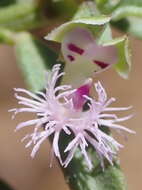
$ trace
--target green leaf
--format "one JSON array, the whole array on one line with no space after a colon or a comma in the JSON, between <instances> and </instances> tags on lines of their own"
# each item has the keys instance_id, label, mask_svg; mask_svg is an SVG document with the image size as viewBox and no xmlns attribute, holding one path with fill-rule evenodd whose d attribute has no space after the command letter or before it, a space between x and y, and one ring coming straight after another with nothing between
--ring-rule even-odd
<instances>
[{"instance_id":1,"label":"green leaf","mask_svg":"<svg viewBox=\"0 0 142 190\"><path fill-rule=\"evenodd\" d=\"M121 1L122 0L114 0L116 1L108 0L94 0L94 1L96 4L101 13L106 14L110 14L114 11L112 10L115 10L117 6L118 6Z\"/></svg>"},{"instance_id":2,"label":"green leaf","mask_svg":"<svg viewBox=\"0 0 142 190\"><path fill-rule=\"evenodd\" d=\"M123 37L119 39L116 39L115 42L118 49L119 56L119 60L117 64L115 66L116 71L124 78L128 78L128 75L130 71L131 65L131 56L130 52L128 39L127 36L125 37Z\"/></svg>"},{"instance_id":3,"label":"green leaf","mask_svg":"<svg viewBox=\"0 0 142 190\"><path fill-rule=\"evenodd\" d=\"M125 32L127 32L141 39L142 39L142 1L140 0L118 0L114 2L110 0L108 0L101 4L101 0L97 0L97 5L100 11L104 14L111 14L111 22L113 26Z\"/></svg>"},{"instance_id":4,"label":"green leaf","mask_svg":"<svg viewBox=\"0 0 142 190\"><path fill-rule=\"evenodd\" d=\"M78 10L72 19L72 20L61 25L49 33L45 38L45 39L58 42L61 43L62 41L62 40L66 34L68 32L74 28L80 26L82 26L90 29L93 33L93 34L97 34L100 29L103 26L110 21L110 16L100 15L96 8L95 4L92 2L84 2L79 6Z\"/></svg>"},{"instance_id":5,"label":"green leaf","mask_svg":"<svg viewBox=\"0 0 142 190\"><path fill-rule=\"evenodd\" d=\"M72 19L72 20L61 25L52 31L45 37L45 39L58 42L60 43L66 34L68 32L74 28L78 26L82 26L90 29L94 35L97 35L100 31L104 25L110 21L110 16L100 15L96 8L95 4L92 2L84 2L79 6L78 10Z\"/></svg>"},{"instance_id":6,"label":"green leaf","mask_svg":"<svg viewBox=\"0 0 142 190\"><path fill-rule=\"evenodd\" d=\"M15 43L16 37L16 33L13 32L9 30L2 28L0 28L0 43L5 43L9 45L14 45Z\"/></svg>"},{"instance_id":7,"label":"green leaf","mask_svg":"<svg viewBox=\"0 0 142 190\"><path fill-rule=\"evenodd\" d=\"M128 43L128 39L127 36L123 36L125 37L118 38L111 41L113 42L109 41L111 42L104 44L107 45L115 45L117 47L118 51L118 63L114 66L116 70L122 77L127 79L130 71L131 63L131 58L130 60L131 56L130 51Z\"/></svg>"},{"instance_id":8,"label":"green leaf","mask_svg":"<svg viewBox=\"0 0 142 190\"><path fill-rule=\"evenodd\" d=\"M142 39L142 3L137 4L135 5L133 1L132 5L126 5L118 7L113 13L112 16L112 24L118 28L126 32L128 32L133 35L141 39ZM125 28L122 27L124 26L119 24L123 22L125 22L123 21L127 22L125 26Z\"/></svg>"},{"instance_id":9,"label":"green leaf","mask_svg":"<svg viewBox=\"0 0 142 190\"><path fill-rule=\"evenodd\" d=\"M112 14L112 20L115 21L119 20L123 18L130 17L128 16L142 17L142 5L141 7L130 5L128 6L121 6L115 10Z\"/></svg>"},{"instance_id":10,"label":"green leaf","mask_svg":"<svg viewBox=\"0 0 142 190\"><path fill-rule=\"evenodd\" d=\"M57 28L55 29L45 37L45 39L54 41L59 42L61 42L66 33L68 32L75 27L80 26L88 27L92 26L96 28L102 26L110 21L110 17L106 16L101 15L103 16L90 17L79 19L73 20L65 23L61 25Z\"/></svg>"},{"instance_id":11,"label":"green leaf","mask_svg":"<svg viewBox=\"0 0 142 190\"><path fill-rule=\"evenodd\" d=\"M28 33L22 33L17 36L16 43L16 55L18 63L24 75L25 80L29 87L33 92L36 92L43 89L45 87L46 83L45 78L46 70L50 70L52 68L53 64L57 63L57 55L46 46L45 44L38 40L34 38Z\"/></svg>"},{"instance_id":12,"label":"green leaf","mask_svg":"<svg viewBox=\"0 0 142 190\"><path fill-rule=\"evenodd\" d=\"M142 1L140 0L123 0L125 1L120 1L120 4L121 6L126 5L133 5L142 6Z\"/></svg>"},{"instance_id":13,"label":"green leaf","mask_svg":"<svg viewBox=\"0 0 142 190\"><path fill-rule=\"evenodd\" d=\"M118 38L112 39L111 35L111 31L109 25L107 25L105 29L100 36L98 40L98 43L104 46L107 46L112 45L116 47L118 51L118 63L114 65L115 70L117 71L120 76L126 79L127 79L130 71L131 65L131 56L129 46L128 40L127 36L120 37Z\"/></svg>"},{"instance_id":14,"label":"green leaf","mask_svg":"<svg viewBox=\"0 0 142 190\"><path fill-rule=\"evenodd\" d=\"M39 8L37 3L28 1L30 2L24 2L12 4L12 5L1 8L0 9L0 27L6 28L14 30L18 30L29 29L37 27L43 24L45 21L41 16L39 13ZM42 18L43 20L40 19Z\"/></svg>"},{"instance_id":15,"label":"green leaf","mask_svg":"<svg viewBox=\"0 0 142 190\"><path fill-rule=\"evenodd\" d=\"M109 25L110 24L107 24L104 29L100 34L100 35L98 39L98 44L102 44L102 45L107 42L112 41L112 34L111 29Z\"/></svg>"},{"instance_id":16,"label":"green leaf","mask_svg":"<svg viewBox=\"0 0 142 190\"><path fill-rule=\"evenodd\" d=\"M89 17L87 18L92 17L99 16L100 14L100 13L97 8L95 4L96 3L94 3L90 1L86 1L88 2L83 2L79 7L76 13L73 18L73 20L85 18Z\"/></svg>"},{"instance_id":17,"label":"green leaf","mask_svg":"<svg viewBox=\"0 0 142 190\"><path fill-rule=\"evenodd\" d=\"M109 0L95 0L96 4L100 6L102 6L106 4L106 2L107 4Z\"/></svg>"}]
</instances>

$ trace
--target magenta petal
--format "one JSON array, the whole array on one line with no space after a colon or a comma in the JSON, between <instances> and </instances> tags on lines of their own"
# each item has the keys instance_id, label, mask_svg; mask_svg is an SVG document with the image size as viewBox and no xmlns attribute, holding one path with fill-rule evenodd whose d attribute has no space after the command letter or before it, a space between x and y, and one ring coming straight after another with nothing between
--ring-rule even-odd
<instances>
[{"instance_id":1,"label":"magenta petal","mask_svg":"<svg viewBox=\"0 0 142 190\"><path fill-rule=\"evenodd\" d=\"M86 101L86 98L85 100L84 95L89 96L90 90L92 83L92 79L88 79L85 83L85 84L78 88L74 93L72 97L74 108L77 110L82 109L83 106Z\"/></svg>"},{"instance_id":2,"label":"magenta petal","mask_svg":"<svg viewBox=\"0 0 142 190\"><path fill-rule=\"evenodd\" d=\"M71 51L81 55L84 53L84 50L81 48L75 45L76 44L69 43L68 45L68 49Z\"/></svg>"},{"instance_id":3,"label":"magenta petal","mask_svg":"<svg viewBox=\"0 0 142 190\"><path fill-rule=\"evenodd\" d=\"M96 61L95 59L94 63L101 67L103 69L109 66L109 65L110 64L106 63L100 61Z\"/></svg>"},{"instance_id":4,"label":"magenta petal","mask_svg":"<svg viewBox=\"0 0 142 190\"><path fill-rule=\"evenodd\" d=\"M71 62L75 60L74 56L70 55L67 55L68 58Z\"/></svg>"}]
</instances>

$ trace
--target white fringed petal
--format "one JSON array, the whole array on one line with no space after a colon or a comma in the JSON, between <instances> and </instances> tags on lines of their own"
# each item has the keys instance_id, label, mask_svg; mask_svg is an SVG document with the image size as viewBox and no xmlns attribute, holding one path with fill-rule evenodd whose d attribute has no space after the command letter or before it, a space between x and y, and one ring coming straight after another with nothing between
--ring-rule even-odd
<instances>
[{"instance_id":1,"label":"white fringed petal","mask_svg":"<svg viewBox=\"0 0 142 190\"><path fill-rule=\"evenodd\" d=\"M23 122L17 125L16 130L18 130L28 126L33 127L34 125L34 129L32 133L25 136L22 141L29 139L26 145L26 148L33 145L31 156L34 157L43 142L47 140L50 135L53 135L53 147L52 145L53 152L63 166L67 167L74 155L77 148L80 148L83 155L90 170L92 167L92 162L88 152L87 151L87 147L91 144L99 157L102 167L104 166L103 159L105 158L112 164L115 157L120 148L124 147L117 142L114 138L103 132L99 127L107 127L113 129L117 131L125 131L131 133L135 132L117 123L130 119L132 115L122 118L118 118L115 114L109 112L116 111L122 111L127 110L132 107L123 108L109 107L109 106L115 99L113 98L107 99L107 95L105 90L99 81L97 84L96 82L94 86L99 97L95 99L89 96L90 92L89 91L92 85L92 80L90 79L86 80L84 84L80 87L72 90L70 85L62 85L57 87L55 86L57 81L64 73L59 74L60 65L55 65L52 70L50 77L48 76L46 92L38 92L39 96L34 94L24 89L15 89L16 93L15 97L19 101L17 102L25 107L9 110L14 112L14 117L17 113L26 112L31 112L35 114L37 118L27 121ZM67 136L73 135L73 139L68 144L64 151L68 153L66 159L62 160L59 144L60 133L64 131ZM87 111L83 111L83 107L87 100L89 101ZM22 96L17 93L24 94L29 97ZM55 94L58 92L58 95Z\"/></svg>"}]
</instances>

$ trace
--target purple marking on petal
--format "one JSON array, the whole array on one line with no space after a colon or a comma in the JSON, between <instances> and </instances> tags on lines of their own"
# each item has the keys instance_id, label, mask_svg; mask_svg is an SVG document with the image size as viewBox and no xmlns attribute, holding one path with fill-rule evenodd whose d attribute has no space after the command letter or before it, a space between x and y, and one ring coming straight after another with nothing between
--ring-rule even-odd
<instances>
[{"instance_id":1,"label":"purple marking on petal","mask_svg":"<svg viewBox=\"0 0 142 190\"><path fill-rule=\"evenodd\" d=\"M67 55L67 56L70 61L74 61L75 59L75 57L71 55Z\"/></svg>"},{"instance_id":2,"label":"purple marking on petal","mask_svg":"<svg viewBox=\"0 0 142 190\"><path fill-rule=\"evenodd\" d=\"M84 50L74 44L70 43L69 45L68 43L68 49L71 51L81 55L84 53Z\"/></svg>"},{"instance_id":3,"label":"purple marking on petal","mask_svg":"<svg viewBox=\"0 0 142 190\"><path fill-rule=\"evenodd\" d=\"M85 95L89 96L91 86L92 82L92 81L93 80L89 79L86 84L83 85L77 89L75 93L74 93L72 98L73 100L74 107L76 110L81 109L86 101L86 98L82 97Z\"/></svg>"},{"instance_id":4,"label":"purple marking on petal","mask_svg":"<svg viewBox=\"0 0 142 190\"><path fill-rule=\"evenodd\" d=\"M95 59L94 63L101 67L103 69L109 66L110 65L101 61L96 61Z\"/></svg>"}]
</instances>

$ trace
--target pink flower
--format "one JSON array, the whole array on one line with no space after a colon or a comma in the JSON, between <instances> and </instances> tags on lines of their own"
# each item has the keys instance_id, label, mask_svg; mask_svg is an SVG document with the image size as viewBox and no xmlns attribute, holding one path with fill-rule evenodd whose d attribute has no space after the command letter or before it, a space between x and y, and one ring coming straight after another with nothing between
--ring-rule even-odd
<instances>
[{"instance_id":1,"label":"pink flower","mask_svg":"<svg viewBox=\"0 0 142 190\"><path fill-rule=\"evenodd\" d=\"M18 103L23 105L25 107L9 110L14 112L14 117L17 113L24 112L30 112L35 113L36 118L32 120L26 121L19 124L16 128L16 131L24 127L31 126L33 125L34 127L33 133L26 135L22 140L30 139L26 146L27 147L34 145L31 155L33 158L40 147L40 146L50 135L54 134L53 141L53 151L55 155L59 159L61 164L66 168L69 163L73 157L77 147L81 149L83 155L90 170L92 166L91 159L87 151L87 147L91 144L97 153L100 158L103 167L103 159L106 158L113 165L113 160L118 150L123 146L116 141L113 137L107 134L100 129L100 126L115 129L119 131L122 130L132 133L135 133L130 130L119 124L119 122L124 121L130 118L132 116L128 116L123 118L119 118L114 114L108 112L127 110L130 108L122 108L108 107L116 99L112 98L107 100L107 96L105 91L102 86L99 82L95 84L95 88L98 94L98 99L90 98L90 89L92 85L92 80L90 79L86 80L84 84L77 89L71 89L71 86L67 85L56 86L57 81L64 73L59 73L60 65L55 65L52 70L51 75L48 76L46 91L45 93L39 91L36 95L24 89L19 88L15 89L15 96L18 101ZM63 161L61 157L60 149L58 141L63 130L67 136L73 135L75 137L71 141L67 146L64 152L68 152L67 158ZM88 105L88 109L84 112L83 108L86 103ZM18 93L23 93L30 97L25 97L17 94Z\"/></svg>"},{"instance_id":2,"label":"pink flower","mask_svg":"<svg viewBox=\"0 0 142 190\"><path fill-rule=\"evenodd\" d=\"M78 71L79 75L84 75L86 76L84 77L89 77L93 75L93 73L99 72L110 67L110 66L115 64L118 63L118 51L115 45L102 45L98 43L97 39L95 39L92 33L88 29L81 27L76 27L74 28L68 32L67 32L62 41L61 46L61 50L66 63L67 63L67 72L69 69L70 73L72 71L75 76L75 71ZM85 78L82 76L83 80Z\"/></svg>"}]
</instances>

